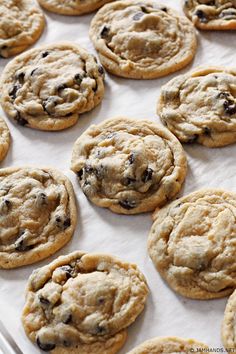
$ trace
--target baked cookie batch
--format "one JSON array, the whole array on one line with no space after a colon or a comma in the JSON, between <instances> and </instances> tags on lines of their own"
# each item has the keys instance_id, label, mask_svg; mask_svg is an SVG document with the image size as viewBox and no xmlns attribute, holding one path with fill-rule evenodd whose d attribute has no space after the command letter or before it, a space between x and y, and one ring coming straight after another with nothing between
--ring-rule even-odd
<instances>
[{"instance_id":1,"label":"baked cookie batch","mask_svg":"<svg viewBox=\"0 0 236 354\"><path fill-rule=\"evenodd\" d=\"M135 214L153 211L153 224L148 237L148 252L157 270L173 290L183 296L194 299L212 299L231 295L226 308L222 328L222 340L225 348L236 348L235 334L236 296L235 264L236 242L236 193L215 189L203 189L173 201L180 190L187 174L187 159L181 143L197 143L210 147L220 147L236 142L236 68L205 66L175 77L163 86L156 107L163 125L147 120L138 120L123 116L105 120L98 125L91 125L74 143L71 162L71 167L83 192L92 203L118 214ZM104 94L104 69L117 76L134 79L154 79L180 70L192 61L197 50L196 27L202 30L236 30L236 1L216 0L186 0L182 3L186 17L156 0L124 0L120 1L98 0L79 1L37 0L43 9L63 15L79 15L99 9L91 21L89 34L102 64L94 56L77 44L64 42L41 46L22 52L38 40L46 25L43 12L34 0L0 0L0 57L5 58L21 53L7 64L0 78L1 88L0 102L6 115L20 126L49 131L59 131L73 126L84 112L90 111L102 101ZM60 257L33 272L28 281L22 321L27 336L43 351L55 354L116 354L125 343L129 327L143 311L149 291L146 279L136 265L118 259L111 255L76 251ZM60 172L53 168L7 167L0 170L0 269L16 268L37 262L52 255L66 244L74 234L77 222L77 210L72 183ZM208 350L207 346L194 340L171 337L159 337L148 340L128 353L135 354L185 353ZM10 130L0 117L0 162L6 156L10 143Z\"/></svg>"}]
</instances>

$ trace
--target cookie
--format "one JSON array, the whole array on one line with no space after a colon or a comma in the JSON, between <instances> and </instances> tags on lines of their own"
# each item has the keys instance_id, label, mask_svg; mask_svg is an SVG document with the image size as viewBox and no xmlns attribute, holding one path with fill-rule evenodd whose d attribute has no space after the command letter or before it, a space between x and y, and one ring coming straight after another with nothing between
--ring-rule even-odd
<instances>
[{"instance_id":1,"label":"cookie","mask_svg":"<svg viewBox=\"0 0 236 354\"><path fill-rule=\"evenodd\" d=\"M0 161L1 161L5 158L10 146L10 142L11 140L10 136L10 132L7 125L4 120L0 117Z\"/></svg>"},{"instance_id":2,"label":"cookie","mask_svg":"<svg viewBox=\"0 0 236 354\"><path fill-rule=\"evenodd\" d=\"M184 0L184 12L197 28L204 30L236 30L236 5L235 0Z\"/></svg>"},{"instance_id":3,"label":"cookie","mask_svg":"<svg viewBox=\"0 0 236 354\"><path fill-rule=\"evenodd\" d=\"M184 296L195 299L208 299L224 297L232 293L236 285L235 275L234 271L236 263L235 259L236 245L235 227L236 223L236 194L234 193L213 189L207 189L194 192L169 204L162 209L156 211L153 218L155 219L150 232L148 242L148 252L154 264L161 275L167 282L172 289Z\"/></svg>"},{"instance_id":4,"label":"cookie","mask_svg":"<svg viewBox=\"0 0 236 354\"><path fill-rule=\"evenodd\" d=\"M80 185L85 195L95 204L102 207L108 208L114 212L122 214L134 214L153 210L157 207L164 204L178 193L185 178L187 166L185 154L181 145L175 137L166 129L148 120L138 120L122 117L104 121L98 125L92 125L79 137L74 146L72 156L71 169L77 174Z\"/></svg>"},{"instance_id":5,"label":"cookie","mask_svg":"<svg viewBox=\"0 0 236 354\"><path fill-rule=\"evenodd\" d=\"M0 238L0 268L13 268L37 262L53 254L67 243L72 236L76 225L77 215L73 189L71 183L63 174L56 170L48 168L43 169L26 167L24 168L5 168L0 170L0 225L1 229Z\"/></svg>"},{"instance_id":6,"label":"cookie","mask_svg":"<svg viewBox=\"0 0 236 354\"><path fill-rule=\"evenodd\" d=\"M232 353L232 349L236 349L236 340L235 336L236 328L235 320L236 308L236 289L230 297L229 297L225 310L224 317L222 325L221 335L223 344L226 349L230 349L231 348Z\"/></svg>"},{"instance_id":7,"label":"cookie","mask_svg":"<svg viewBox=\"0 0 236 354\"><path fill-rule=\"evenodd\" d=\"M45 19L43 14L41 10L36 6L34 1L30 0L1 0L0 5L0 57L7 58L23 51L31 45L36 42L42 33L45 26Z\"/></svg>"},{"instance_id":8,"label":"cookie","mask_svg":"<svg viewBox=\"0 0 236 354\"><path fill-rule=\"evenodd\" d=\"M130 351L128 354L164 354L171 353L169 354L178 353L184 354L196 352L200 353L202 352L206 352L208 348L205 344L196 341L192 339L185 339L174 337L157 337L146 341L140 345L136 348Z\"/></svg>"},{"instance_id":9,"label":"cookie","mask_svg":"<svg viewBox=\"0 0 236 354\"><path fill-rule=\"evenodd\" d=\"M96 62L96 58L78 45L69 43L57 43L30 50L25 53L20 55L10 62L5 68L0 81L2 89L1 102L3 108L9 117L21 125L43 130L61 130L70 127L76 123L80 114L91 110L101 102L104 92L104 71L101 65Z\"/></svg>"},{"instance_id":10,"label":"cookie","mask_svg":"<svg viewBox=\"0 0 236 354\"><path fill-rule=\"evenodd\" d=\"M59 14L64 15L80 15L92 12L97 9L99 8L111 0L89 0L85 1L77 0L67 0L66 2L63 0L38 0L39 4L44 8L49 11Z\"/></svg>"},{"instance_id":11,"label":"cookie","mask_svg":"<svg viewBox=\"0 0 236 354\"><path fill-rule=\"evenodd\" d=\"M193 60L196 50L196 37L194 27L186 17L181 16L175 11L155 0L138 1L136 0L127 0L123 1L114 1L102 7L96 14L91 22L90 33L90 37L99 55L101 62L107 70L116 75L128 78L139 79L151 79L167 75L184 67Z\"/></svg>"},{"instance_id":12,"label":"cookie","mask_svg":"<svg viewBox=\"0 0 236 354\"><path fill-rule=\"evenodd\" d=\"M145 278L136 265L124 262L110 255L102 254L87 254L78 250L68 255L60 257L51 263L33 272L29 280L26 296L26 302L23 312L22 320L27 336L44 351L50 351L54 354L90 354L115 354L123 345L126 339L126 329L143 310L148 293L148 289Z\"/></svg>"},{"instance_id":13,"label":"cookie","mask_svg":"<svg viewBox=\"0 0 236 354\"><path fill-rule=\"evenodd\" d=\"M234 88L236 84L236 70L222 67L200 67L189 73L174 78L162 87L161 93L158 104L157 111L162 121L168 128L182 143L191 143L196 142L204 145L208 147L218 147L227 145L236 142L236 92Z\"/></svg>"}]
</instances>

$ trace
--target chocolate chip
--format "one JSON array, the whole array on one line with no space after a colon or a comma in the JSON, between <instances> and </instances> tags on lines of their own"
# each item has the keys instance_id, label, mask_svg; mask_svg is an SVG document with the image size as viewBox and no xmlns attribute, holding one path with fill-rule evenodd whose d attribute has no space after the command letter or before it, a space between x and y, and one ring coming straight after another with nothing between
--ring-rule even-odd
<instances>
[{"instance_id":1,"label":"chocolate chip","mask_svg":"<svg viewBox=\"0 0 236 354\"><path fill-rule=\"evenodd\" d=\"M109 27L105 26L104 26L101 31L100 34L101 38L106 39L108 38L109 31L110 31Z\"/></svg>"},{"instance_id":2,"label":"chocolate chip","mask_svg":"<svg viewBox=\"0 0 236 354\"><path fill-rule=\"evenodd\" d=\"M41 192L40 194L39 192L37 199L37 203L38 201L40 205L44 205L47 204L47 195L45 193Z\"/></svg>"},{"instance_id":3,"label":"chocolate chip","mask_svg":"<svg viewBox=\"0 0 236 354\"><path fill-rule=\"evenodd\" d=\"M207 127L204 127L203 130L205 135L210 135L211 134L211 130Z\"/></svg>"},{"instance_id":4,"label":"chocolate chip","mask_svg":"<svg viewBox=\"0 0 236 354\"><path fill-rule=\"evenodd\" d=\"M17 81L18 80L20 84L23 84L24 82L25 73L23 72L22 72L17 75L16 76Z\"/></svg>"},{"instance_id":5,"label":"chocolate chip","mask_svg":"<svg viewBox=\"0 0 236 354\"><path fill-rule=\"evenodd\" d=\"M56 345L53 343L42 343L39 338L40 337L37 337L36 342L39 348L44 351L50 351L54 349L55 349Z\"/></svg>"},{"instance_id":6,"label":"chocolate chip","mask_svg":"<svg viewBox=\"0 0 236 354\"><path fill-rule=\"evenodd\" d=\"M18 239L15 243L15 250L22 252L25 252L32 249L33 247L33 245L25 245L24 243L24 239L20 239L18 242Z\"/></svg>"},{"instance_id":7,"label":"chocolate chip","mask_svg":"<svg viewBox=\"0 0 236 354\"><path fill-rule=\"evenodd\" d=\"M230 95L228 92L220 92L217 96L217 98L221 98L228 99Z\"/></svg>"},{"instance_id":8,"label":"chocolate chip","mask_svg":"<svg viewBox=\"0 0 236 354\"><path fill-rule=\"evenodd\" d=\"M144 172L142 176L142 182L146 183L147 182L152 179L153 171L151 168L147 168Z\"/></svg>"},{"instance_id":9,"label":"chocolate chip","mask_svg":"<svg viewBox=\"0 0 236 354\"><path fill-rule=\"evenodd\" d=\"M135 201L131 201L127 199L124 200L120 201L119 200L119 205L125 209L129 210L134 208L136 207L136 203Z\"/></svg>"},{"instance_id":10,"label":"chocolate chip","mask_svg":"<svg viewBox=\"0 0 236 354\"><path fill-rule=\"evenodd\" d=\"M226 20L235 19L236 17L236 9L235 11L229 10L225 9L227 10L223 10L219 16L221 19L223 16L224 20Z\"/></svg>"},{"instance_id":11,"label":"chocolate chip","mask_svg":"<svg viewBox=\"0 0 236 354\"><path fill-rule=\"evenodd\" d=\"M65 229L68 228L71 224L71 219L70 218L66 218L63 224L63 225Z\"/></svg>"},{"instance_id":12,"label":"chocolate chip","mask_svg":"<svg viewBox=\"0 0 236 354\"><path fill-rule=\"evenodd\" d=\"M8 199L4 199L4 201L3 201L7 208L10 208L11 204L11 203Z\"/></svg>"},{"instance_id":13,"label":"chocolate chip","mask_svg":"<svg viewBox=\"0 0 236 354\"><path fill-rule=\"evenodd\" d=\"M94 168L90 166L85 166L85 168L84 169L86 173L90 174L94 172Z\"/></svg>"},{"instance_id":14,"label":"chocolate chip","mask_svg":"<svg viewBox=\"0 0 236 354\"><path fill-rule=\"evenodd\" d=\"M22 126L24 126L28 124L28 121L26 119L22 118L19 112L17 112L16 118L15 118L17 123Z\"/></svg>"},{"instance_id":15,"label":"chocolate chip","mask_svg":"<svg viewBox=\"0 0 236 354\"><path fill-rule=\"evenodd\" d=\"M30 76L33 76L36 71L38 68L36 68L32 70Z\"/></svg>"},{"instance_id":16,"label":"chocolate chip","mask_svg":"<svg viewBox=\"0 0 236 354\"><path fill-rule=\"evenodd\" d=\"M167 8L165 7L161 8L162 11L167 12Z\"/></svg>"},{"instance_id":17,"label":"chocolate chip","mask_svg":"<svg viewBox=\"0 0 236 354\"><path fill-rule=\"evenodd\" d=\"M65 89L66 88L67 88L69 87L65 84L61 84L57 87L57 91L59 92Z\"/></svg>"},{"instance_id":18,"label":"chocolate chip","mask_svg":"<svg viewBox=\"0 0 236 354\"><path fill-rule=\"evenodd\" d=\"M48 53L50 52L46 51L42 53L42 58L44 58L48 56L50 54Z\"/></svg>"},{"instance_id":19,"label":"chocolate chip","mask_svg":"<svg viewBox=\"0 0 236 354\"><path fill-rule=\"evenodd\" d=\"M225 112L230 115L236 114L236 103L235 103L231 100L225 100L223 104Z\"/></svg>"},{"instance_id":20,"label":"chocolate chip","mask_svg":"<svg viewBox=\"0 0 236 354\"><path fill-rule=\"evenodd\" d=\"M136 179L128 177L124 179L123 184L126 186L130 186L128 185L132 184L136 182Z\"/></svg>"},{"instance_id":21,"label":"chocolate chip","mask_svg":"<svg viewBox=\"0 0 236 354\"><path fill-rule=\"evenodd\" d=\"M107 332L106 328L100 325L97 325L96 328L95 332L97 333L95 334L105 334Z\"/></svg>"},{"instance_id":22,"label":"chocolate chip","mask_svg":"<svg viewBox=\"0 0 236 354\"><path fill-rule=\"evenodd\" d=\"M208 22L208 19L206 14L201 10L197 10L195 13L195 14L200 20L200 22L204 23Z\"/></svg>"},{"instance_id":23,"label":"chocolate chip","mask_svg":"<svg viewBox=\"0 0 236 354\"><path fill-rule=\"evenodd\" d=\"M42 296L41 294L39 297L40 304L41 302L42 304L47 306L50 305L50 301Z\"/></svg>"},{"instance_id":24,"label":"chocolate chip","mask_svg":"<svg viewBox=\"0 0 236 354\"><path fill-rule=\"evenodd\" d=\"M57 104L57 99L56 101L55 97L50 96L42 102L42 106L45 112L49 115L54 112L53 111L54 109Z\"/></svg>"},{"instance_id":25,"label":"chocolate chip","mask_svg":"<svg viewBox=\"0 0 236 354\"><path fill-rule=\"evenodd\" d=\"M70 265L66 265L59 268L64 271L66 275L67 279L71 278L72 276L73 269Z\"/></svg>"},{"instance_id":26,"label":"chocolate chip","mask_svg":"<svg viewBox=\"0 0 236 354\"><path fill-rule=\"evenodd\" d=\"M80 181L81 180L82 180L83 173L83 169L80 170L76 173Z\"/></svg>"},{"instance_id":27,"label":"chocolate chip","mask_svg":"<svg viewBox=\"0 0 236 354\"><path fill-rule=\"evenodd\" d=\"M186 142L188 145L188 143L192 143L196 142L198 138L198 134L194 134L191 138L190 136Z\"/></svg>"},{"instance_id":28,"label":"chocolate chip","mask_svg":"<svg viewBox=\"0 0 236 354\"><path fill-rule=\"evenodd\" d=\"M79 85L80 85L83 79L83 75L82 75L78 73L78 75L77 73L74 77L74 81Z\"/></svg>"},{"instance_id":29,"label":"chocolate chip","mask_svg":"<svg viewBox=\"0 0 236 354\"><path fill-rule=\"evenodd\" d=\"M133 20L135 21L139 21L144 15L144 13L143 12L139 12L137 13L133 16Z\"/></svg>"},{"instance_id":30,"label":"chocolate chip","mask_svg":"<svg viewBox=\"0 0 236 354\"><path fill-rule=\"evenodd\" d=\"M105 300L104 298L99 298L98 300L98 304L104 304Z\"/></svg>"},{"instance_id":31,"label":"chocolate chip","mask_svg":"<svg viewBox=\"0 0 236 354\"><path fill-rule=\"evenodd\" d=\"M148 9L144 6L141 6L142 13L143 12L147 14L149 13Z\"/></svg>"},{"instance_id":32,"label":"chocolate chip","mask_svg":"<svg viewBox=\"0 0 236 354\"><path fill-rule=\"evenodd\" d=\"M130 154L132 155L129 155L128 160L130 164L133 164L135 159L135 158L134 154Z\"/></svg>"},{"instance_id":33,"label":"chocolate chip","mask_svg":"<svg viewBox=\"0 0 236 354\"><path fill-rule=\"evenodd\" d=\"M104 73L104 69L100 64L98 67L98 71L102 76Z\"/></svg>"},{"instance_id":34,"label":"chocolate chip","mask_svg":"<svg viewBox=\"0 0 236 354\"><path fill-rule=\"evenodd\" d=\"M17 95L17 91L21 88L21 85L19 84L15 84L12 89L9 93L9 96L14 100L15 100Z\"/></svg>"},{"instance_id":35,"label":"chocolate chip","mask_svg":"<svg viewBox=\"0 0 236 354\"><path fill-rule=\"evenodd\" d=\"M69 314L64 318L66 319L63 319L63 323L66 324L70 323L72 320L72 316L73 315Z\"/></svg>"}]
</instances>

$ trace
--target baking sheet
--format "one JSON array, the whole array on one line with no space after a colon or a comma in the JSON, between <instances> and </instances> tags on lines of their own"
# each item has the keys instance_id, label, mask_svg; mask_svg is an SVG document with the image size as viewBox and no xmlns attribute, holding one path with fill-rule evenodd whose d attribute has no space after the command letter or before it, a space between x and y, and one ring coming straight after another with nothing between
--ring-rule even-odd
<instances>
[{"instance_id":1,"label":"baking sheet","mask_svg":"<svg viewBox=\"0 0 236 354\"><path fill-rule=\"evenodd\" d=\"M221 347L220 330L226 299L203 301L193 301L177 295L162 281L147 254L146 245L147 236L151 225L151 215L122 216L92 205L81 192L75 176L70 170L70 161L73 143L80 134L92 123L99 123L105 119L121 115L141 119L145 118L155 122L159 121L155 112L157 99L161 86L177 74L171 75L165 78L148 81L121 79L107 74L105 97L101 105L91 112L82 115L75 126L62 132L42 132L27 128L17 126L6 118L12 137L12 144L7 157L0 167L28 165L39 166L51 166L59 169L71 179L77 196L78 212L78 224L72 241L60 251L48 259L33 265L14 270L0 271L0 318L24 354L35 354L40 352L25 336L20 319L21 313L24 303L24 292L27 280L33 269L45 265L60 255L78 249L90 252L109 252L131 262L135 262L146 276L150 289L150 293L145 310L129 329L128 339L120 354L124 354L143 341L156 336L177 336L196 339L204 342L211 347ZM220 187L236 192L236 165L235 161L236 145L215 149L209 149L197 145L184 146L188 160L188 172L185 184L180 195L186 194L203 187ZM198 51L193 63L178 73L183 73L199 65L235 65L236 32L199 32L198 37ZM74 41L96 54L88 37L89 24L93 15L78 17L68 17L47 13L47 26L41 38L34 46L62 40ZM164 2L182 12L180 0ZM0 59L1 71L8 60ZM4 112L0 112L5 117Z\"/></svg>"}]
</instances>

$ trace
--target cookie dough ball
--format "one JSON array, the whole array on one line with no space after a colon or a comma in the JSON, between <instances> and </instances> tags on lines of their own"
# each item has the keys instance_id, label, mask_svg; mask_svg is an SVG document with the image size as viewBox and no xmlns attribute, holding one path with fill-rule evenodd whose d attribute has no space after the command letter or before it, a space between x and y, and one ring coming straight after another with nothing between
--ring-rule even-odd
<instances>
[{"instance_id":1,"label":"cookie dough ball","mask_svg":"<svg viewBox=\"0 0 236 354\"><path fill-rule=\"evenodd\" d=\"M174 337L157 337L146 341L140 345L136 348L130 351L128 354L171 354L175 353L188 354L194 352L200 353L209 348L204 344L196 341L192 339L185 339Z\"/></svg>"},{"instance_id":2,"label":"cookie dough ball","mask_svg":"<svg viewBox=\"0 0 236 354\"><path fill-rule=\"evenodd\" d=\"M172 289L184 296L195 299L210 299L223 297L232 293L236 285L235 274L235 269L236 263L235 259L236 245L236 194L220 190L210 189L197 191L173 202L161 209L156 211L154 222L149 235L148 242L148 252L154 264L161 275L167 282Z\"/></svg>"},{"instance_id":3,"label":"cookie dough ball","mask_svg":"<svg viewBox=\"0 0 236 354\"><path fill-rule=\"evenodd\" d=\"M43 130L61 130L70 127L76 123L80 114L90 111L101 102L104 94L104 71L101 65L97 63L96 58L78 45L69 43L59 43L48 45L30 50L25 53L20 55L13 60L5 67L0 81L2 89L1 102L3 108L7 115L20 125Z\"/></svg>"},{"instance_id":4,"label":"cookie dough ball","mask_svg":"<svg viewBox=\"0 0 236 354\"><path fill-rule=\"evenodd\" d=\"M196 50L196 37L194 27L186 17L181 16L175 11L155 0L147 0L143 2L135 0L128 0L126 1L115 1L102 7L97 13L91 22L90 33L90 37L99 55L101 62L107 70L116 75L128 78L139 79L151 79L167 75L184 67L193 60Z\"/></svg>"},{"instance_id":5,"label":"cookie dough ball","mask_svg":"<svg viewBox=\"0 0 236 354\"><path fill-rule=\"evenodd\" d=\"M110 255L100 254L87 254L83 252L77 251L68 255L59 257L51 263L33 272L29 280L26 296L26 302L23 312L22 321L27 335L32 341L37 343L38 347L45 351L50 351L54 354L85 354L89 353L104 354L115 354L125 343L127 328L143 310L147 298L148 290L145 278L136 265L124 262Z\"/></svg>"},{"instance_id":6,"label":"cookie dough ball","mask_svg":"<svg viewBox=\"0 0 236 354\"><path fill-rule=\"evenodd\" d=\"M0 240L0 268L13 268L37 262L53 254L65 245L73 235L77 219L77 215L73 189L71 183L63 174L56 170L47 168L42 169L26 167L28 168L5 168L0 170L0 225L1 229Z\"/></svg>"},{"instance_id":7,"label":"cookie dough ball","mask_svg":"<svg viewBox=\"0 0 236 354\"><path fill-rule=\"evenodd\" d=\"M162 87L157 109L157 113L159 114L162 121L173 134L183 143L192 143L196 142L209 147L221 147L236 142L236 70L222 67L200 67L189 73L175 77Z\"/></svg>"},{"instance_id":8,"label":"cookie dough ball","mask_svg":"<svg viewBox=\"0 0 236 354\"><path fill-rule=\"evenodd\" d=\"M73 149L71 168L77 175L81 187L86 196L95 204L102 207L108 208L114 212L124 214L134 214L150 211L172 199L179 191L186 175L186 158L182 146L174 136L166 129L148 120L138 120L122 117L108 120L98 125L92 125L77 140Z\"/></svg>"},{"instance_id":9,"label":"cookie dough ball","mask_svg":"<svg viewBox=\"0 0 236 354\"><path fill-rule=\"evenodd\" d=\"M35 5L35 1L31 0L1 0L0 5L0 57L7 58L23 51L28 47L37 41L41 34L45 26L45 19L43 14L41 10Z\"/></svg>"},{"instance_id":10,"label":"cookie dough ball","mask_svg":"<svg viewBox=\"0 0 236 354\"><path fill-rule=\"evenodd\" d=\"M184 11L185 13L197 28L204 30L236 30L236 4L235 0L184 0Z\"/></svg>"}]
</instances>

